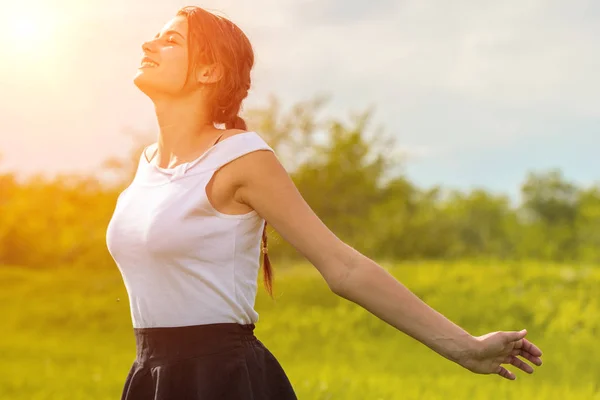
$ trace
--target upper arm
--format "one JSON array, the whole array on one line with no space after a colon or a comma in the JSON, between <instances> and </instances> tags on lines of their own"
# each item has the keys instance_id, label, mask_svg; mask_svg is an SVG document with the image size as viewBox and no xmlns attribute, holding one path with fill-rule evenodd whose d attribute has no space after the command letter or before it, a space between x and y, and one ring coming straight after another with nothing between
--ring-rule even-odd
<instances>
[{"instance_id":1,"label":"upper arm","mask_svg":"<svg viewBox=\"0 0 600 400\"><path fill-rule=\"evenodd\" d=\"M239 159L240 180L236 194L240 201L250 206L270 224L275 228L280 235L292 245L317 268L332 290L335 291L337 284L342 281L347 272L348 258L352 256L351 248L338 238L318 217L303 198L287 172L272 151L255 151L244 156Z\"/></svg>"}]
</instances>

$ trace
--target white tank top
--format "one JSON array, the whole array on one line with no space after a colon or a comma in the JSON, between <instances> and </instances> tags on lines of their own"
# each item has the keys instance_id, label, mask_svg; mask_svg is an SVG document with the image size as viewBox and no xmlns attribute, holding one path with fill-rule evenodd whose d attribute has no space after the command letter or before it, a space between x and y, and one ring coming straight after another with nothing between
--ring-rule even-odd
<instances>
[{"instance_id":1,"label":"white tank top","mask_svg":"<svg viewBox=\"0 0 600 400\"><path fill-rule=\"evenodd\" d=\"M273 150L256 132L246 132L225 138L211 147L196 160L171 168L162 168L148 161L143 151L135 175L130 185L119 195L114 212L107 228L106 239L108 249L122 275L129 299L133 328L156 327L171 327L218 323L256 324L259 315L254 309L260 260L260 247L264 221L255 210L245 214L233 215L218 212L209 202L205 189L207 184L216 170L239 157L257 150Z\"/></svg>"}]
</instances>

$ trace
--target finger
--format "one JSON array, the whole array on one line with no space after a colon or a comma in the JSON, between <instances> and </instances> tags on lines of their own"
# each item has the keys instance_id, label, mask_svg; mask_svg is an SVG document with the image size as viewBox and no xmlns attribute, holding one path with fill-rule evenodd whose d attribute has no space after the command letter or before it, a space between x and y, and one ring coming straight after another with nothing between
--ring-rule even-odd
<instances>
[{"instance_id":1,"label":"finger","mask_svg":"<svg viewBox=\"0 0 600 400\"><path fill-rule=\"evenodd\" d=\"M516 377L513 373L509 371L505 368L499 365L495 372L502 377L510 380L514 380L517 378Z\"/></svg>"},{"instance_id":2,"label":"finger","mask_svg":"<svg viewBox=\"0 0 600 400\"><path fill-rule=\"evenodd\" d=\"M509 360L508 362L518 368L530 374L534 373L533 367L521 360L515 356L509 356Z\"/></svg>"},{"instance_id":3,"label":"finger","mask_svg":"<svg viewBox=\"0 0 600 400\"><path fill-rule=\"evenodd\" d=\"M522 351L521 355L538 366L542 364L542 360L539 358L542 354L541 350L536 346L532 343L526 339L522 339L514 343L514 349L518 349Z\"/></svg>"},{"instance_id":4,"label":"finger","mask_svg":"<svg viewBox=\"0 0 600 400\"><path fill-rule=\"evenodd\" d=\"M505 334L505 338L506 342L516 342L522 339L526 336L528 330L524 329L520 331L516 331L506 332Z\"/></svg>"},{"instance_id":5,"label":"finger","mask_svg":"<svg viewBox=\"0 0 600 400\"><path fill-rule=\"evenodd\" d=\"M534 364L538 366L542 366L542 361L540 358L533 355L522 349L513 349L510 354L514 356L520 356L526 359Z\"/></svg>"},{"instance_id":6,"label":"finger","mask_svg":"<svg viewBox=\"0 0 600 400\"><path fill-rule=\"evenodd\" d=\"M534 356L538 357L542 356L542 351L536 346L528 340L523 338L522 343L522 348Z\"/></svg>"}]
</instances>

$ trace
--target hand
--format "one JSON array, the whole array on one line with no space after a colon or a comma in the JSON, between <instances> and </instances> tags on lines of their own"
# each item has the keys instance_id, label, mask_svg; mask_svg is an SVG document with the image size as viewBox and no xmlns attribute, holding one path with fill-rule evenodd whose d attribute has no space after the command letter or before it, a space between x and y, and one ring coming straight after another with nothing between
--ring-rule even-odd
<instances>
[{"instance_id":1,"label":"hand","mask_svg":"<svg viewBox=\"0 0 600 400\"><path fill-rule=\"evenodd\" d=\"M541 354L541 350L525 338L527 332L525 329L521 331L501 332L493 332L475 338L477 345L472 351L467 352L464 359L459 360L459 364L472 372L480 374L497 374L509 380L515 380L516 376L500 364L511 364L524 371L530 374L534 372L534 368L517 357L520 356L538 366L542 365Z\"/></svg>"}]
</instances>

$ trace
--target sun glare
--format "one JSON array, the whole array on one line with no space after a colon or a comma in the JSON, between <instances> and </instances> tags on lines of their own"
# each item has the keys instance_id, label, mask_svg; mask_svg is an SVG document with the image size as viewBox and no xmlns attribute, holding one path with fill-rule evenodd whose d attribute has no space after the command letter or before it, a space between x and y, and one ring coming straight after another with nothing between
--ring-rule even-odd
<instances>
[{"instance_id":1,"label":"sun glare","mask_svg":"<svg viewBox=\"0 0 600 400\"><path fill-rule=\"evenodd\" d=\"M52 38L54 32L52 21L29 15L19 15L14 18L8 26L9 31L8 34L12 41L12 46L16 52L27 52L33 50L37 47L47 45Z\"/></svg>"},{"instance_id":2,"label":"sun glare","mask_svg":"<svg viewBox=\"0 0 600 400\"><path fill-rule=\"evenodd\" d=\"M30 39L35 36L37 32L36 28L36 24L30 19L22 18L18 18L14 23L14 29L16 35L25 37L26 39Z\"/></svg>"},{"instance_id":3,"label":"sun glare","mask_svg":"<svg viewBox=\"0 0 600 400\"><path fill-rule=\"evenodd\" d=\"M43 9L39 7L32 11L15 9L0 13L0 48L2 48L2 57L3 61L0 66L0 82L7 82L12 85L19 83L30 86L39 84L40 81L51 82L48 78L55 74L60 52L59 28L63 29L52 9Z\"/></svg>"}]
</instances>

